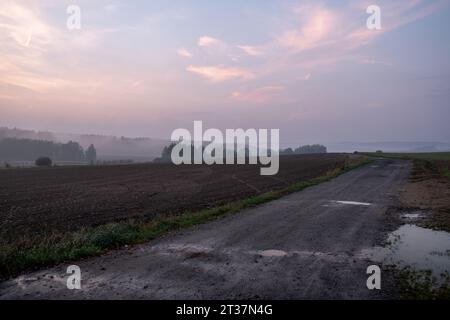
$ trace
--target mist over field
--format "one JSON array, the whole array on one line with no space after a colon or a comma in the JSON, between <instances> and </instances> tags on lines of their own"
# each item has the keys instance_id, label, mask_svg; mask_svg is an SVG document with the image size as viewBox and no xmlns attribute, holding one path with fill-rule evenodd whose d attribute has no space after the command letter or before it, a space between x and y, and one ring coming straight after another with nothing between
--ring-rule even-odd
<instances>
[{"instance_id":1,"label":"mist over field","mask_svg":"<svg viewBox=\"0 0 450 320\"><path fill-rule=\"evenodd\" d=\"M169 144L170 140L143 138L132 138L109 136L90 134L75 134L65 133L39 132L31 130L0 128L0 139L9 138L39 140L50 141L58 143L66 143L70 141L78 142L84 149L92 144L96 147L98 158L102 160L132 160L135 162L148 162L160 156L163 148ZM4 160L2 156L0 153L0 160ZM17 157L15 160L24 160Z\"/></svg>"},{"instance_id":2,"label":"mist over field","mask_svg":"<svg viewBox=\"0 0 450 320\"><path fill-rule=\"evenodd\" d=\"M14 129L3 127L0 130L0 139L8 138L40 140L56 142L57 143L66 143L70 141L77 141L84 149L92 144L96 147L98 158L102 160L133 160L133 162L148 162L160 157L165 146L169 145L171 139L155 139L144 137L136 138L109 136L90 134L75 134L67 133L41 132L32 130ZM325 143L328 152L346 152L350 153L355 151L366 152L374 152L378 150L382 150L386 152L441 152L450 151L450 143L436 142L416 142L412 141L404 142L398 142L387 141L383 142L339 142ZM296 145L285 145L281 148L295 148L301 144ZM25 160L20 158L10 159L4 159L0 153L0 160Z\"/></svg>"}]
</instances>

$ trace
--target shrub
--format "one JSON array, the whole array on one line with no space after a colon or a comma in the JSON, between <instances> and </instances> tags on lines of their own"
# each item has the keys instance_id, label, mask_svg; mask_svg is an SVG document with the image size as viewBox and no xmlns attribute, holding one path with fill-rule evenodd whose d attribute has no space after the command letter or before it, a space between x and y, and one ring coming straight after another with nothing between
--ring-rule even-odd
<instances>
[{"instance_id":1,"label":"shrub","mask_svg":"<svg viewBox=\"0 0 450 320\"><path fill-rule=\"evenodd\" d=\"M52 164L52 160L48 157L40 157L35 161L35 165L40 167L45 166L50 167Z\"/></svg>"}]
</instances>

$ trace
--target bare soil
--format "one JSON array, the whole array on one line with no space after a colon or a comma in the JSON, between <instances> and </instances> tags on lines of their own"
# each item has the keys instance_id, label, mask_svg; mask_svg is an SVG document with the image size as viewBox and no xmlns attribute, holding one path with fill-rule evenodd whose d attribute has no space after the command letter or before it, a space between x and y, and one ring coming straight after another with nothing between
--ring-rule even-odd
<instances>
[{"instance_id":1,"label":"bare soil","mask_svg":"<svg viewBox=\"0 0 450 320\"><path fill-rule=\"evenodd\" d=\"M450 167L450 161L446 160L431 162L427 165L420 161L415 161L414 167L411 176L400 197L401 205L406 209L410 211L419 210L426 214L419 224L423 226L435 229L450 231L450 179L442 174L442 169Z\"/></svg>"},{"instance_id":2,"label":"bare soil","mask_svg":"<svg viewBox=\"0 0 450 320\"><path fill-rule=\"evenodd\" d=\"M284 156L280 157L280 172L274 176L261 176L258 165L218 165L214 166L198 165L175 166L170 164L147 164L110 166L36 168L0 170L0 241L11 241L19 235L38 234L57 232L73 231L81 228L129 219L149 219L163 215L175 215L190 211L194 211L245 198L273 190L279 189L291 184L316 177L336 168L344 166L347 156L336 154L304 155Z\"/></svg>"}]
</instances>

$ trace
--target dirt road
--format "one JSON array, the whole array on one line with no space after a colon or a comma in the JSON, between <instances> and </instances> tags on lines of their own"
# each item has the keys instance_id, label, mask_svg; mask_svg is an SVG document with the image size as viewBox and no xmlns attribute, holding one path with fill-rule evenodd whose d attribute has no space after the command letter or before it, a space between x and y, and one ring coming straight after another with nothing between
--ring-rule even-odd
<instances>
[{"instance_id":1,"label":"dirt road","mask_svg":"<svg viewBox=\"0 0 450 320\"><path fill-rule=\"evenodd\" d=\"M22 298L81 299L99 298L112 299L119 298L142 299L260 299L357 298L387 298L391 294L389 278L382 275L382 290L368 290L366 286L366 268L373 263L361 256L361 250L382 243L389 228L387 208L394 203L395 197L406 182L411 168L410 161L380 159L371 164L340 176L333 180L255 208L249 209L217 221L175 233L148 244L123 249L104 256L75 263L80 266L82 273L82 290L68 290L66 286L68 264L22 276L0 284L0 299Z\"/></svg>"}]
</instances>

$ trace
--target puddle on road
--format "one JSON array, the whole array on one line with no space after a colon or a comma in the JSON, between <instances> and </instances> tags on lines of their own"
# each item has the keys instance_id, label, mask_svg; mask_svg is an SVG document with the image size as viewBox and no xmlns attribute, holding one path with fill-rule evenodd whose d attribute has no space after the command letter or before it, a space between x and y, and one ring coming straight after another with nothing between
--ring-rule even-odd
<instances>
[{"instance_id":1,"label":"puddle on road","mask_svg":"<svg viewBox=\"0 0 450 320\"><path fill-rule=\"evenodd\" d=\"M260 253L258 254L264 257L283 257L288 255L288 253L284 251L280 250L275 250L271 249L273 250L265 250L257 252Z\"/></svg>"},{"instance_id":2,"label":"puddle on road","mask_svg":"<svg viewBox=\"0 0 450 320\"><path fill-rule=\"evenodd\" d=\"M427 213L423 211L419 210L414 210L412 211L408 211L408 213L405 213L400 216L404 221L408 221L405 223L410 223L413 221L419 220L423 218Z\"/></svg>"},{"instance_id":3,"label":"puddle on road","mask_svg":"<svg viewBox=\"0 0 450 320\"><path fill-rule=\"evenodd\" d=\"M363 251L362 255L374 261L390 265L396 265L402 267L412 267L417 270L430 270L436 278L440 278L442 273L450 273L450 233L442 231L436 231L409 224L405 224L388 236L388 246L384 247L377 247Z\"/></svg>"},{"instance_id":4,"label":"puddle on road","mask_svg":"<svg viewBox=\"0 0 450 320\"><path fill-rule=\"evenodd\" d=\"M401 216L402 218L409 219L413 220L416 219L420 218L422 215L418 213L414 213L416 214L405 214Z\"/></svg>"},{"instance_id":5,"label":"puddle on road","mask_svg":"<svg viewBox=\"0 0 450 320\"><path fill-rule=\"evenodd\" d=\"M324 207L339 207L347 205L362 206L369 206L373 205L371 203L352 201L345 201L335 200L331 200L327 202L329 203L321 205Z\"/></svg>"},{"instance_id":6,"label":"puddle on road","mask_svg":"<svg viewBox=\"0 0 450 320\"><path fill-rule=\"evenodd\" d=\"M334 201L337 203L347 205L352 205L367 206L371 206L371 203L360 202L352 201Z\"/></svg>"}]
</instances>

